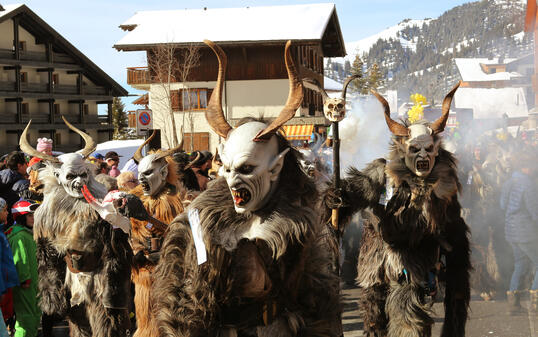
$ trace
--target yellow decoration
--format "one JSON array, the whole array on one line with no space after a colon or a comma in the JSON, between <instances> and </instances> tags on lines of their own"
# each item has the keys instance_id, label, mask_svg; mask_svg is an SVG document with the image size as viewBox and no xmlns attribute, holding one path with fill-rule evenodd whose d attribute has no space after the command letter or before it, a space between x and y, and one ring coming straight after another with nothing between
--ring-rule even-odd
<instances>
[{"instance_id":1,"label":"yellow decoration","mask_svg":"<svg viewBox=\"0 0 538 337\"><path fill-rule=\"evenodd\" d=\"M410 100L416 105L426 105L427 103L426 97L420 94L417 93L410 96Z\"/></svg>"},{"instance_id":2,"label":"yellow decoration","mask_svg":"<svg viewBox=\"0 0 538 337\"><path fill-rule=\"evenodd\" d=\"M414 123L420 120L424 117L424 109L423 105L427 105L427 101L426 99L423 95L416 93L410 96L410 100L414 103L414 105L408 112L408 120L412 123Z\"/></svg>"},{"instance_id":3,"label":"yellow decoration","mask_svg":"<svg viewBox=\"0 0 538 337\"><path fill-rule=\"evenodd\" d=\"M422 105L414 105L408 112L408 120L412 123L414 123L420 120L424 117L424 113L423 111L424 109Z\"/></svg>"},{"instance_id":4,"label":"yellow decoration","mask_svg":"<svg viewBox=\"0 0 538 337\"><path fill-rule=\"evenodd\" d=\"M502 141L506 141L508 137L507 133L503 132L500 132L496 134L497 139Z\"/></svg>"}]
</instances>

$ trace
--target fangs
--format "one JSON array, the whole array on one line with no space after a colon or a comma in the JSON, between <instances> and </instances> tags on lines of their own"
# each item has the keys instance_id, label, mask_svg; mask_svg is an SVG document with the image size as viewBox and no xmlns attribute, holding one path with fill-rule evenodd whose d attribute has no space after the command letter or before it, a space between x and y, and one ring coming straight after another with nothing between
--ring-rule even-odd
<instances>
[{"instance_id":1,"label":"fangs","mask_svg":"<svg viewBox=\"0 0 538 337\"><path fill-rule=\"evenodd\" d=\"M417 161L417 170L423 171L427 171L429 168L429 162L426 160L419 160L421 161Z\"/></svg>"},{"instance_id":2,"label":"fangs","mask_svg":"<svg viewBox=\"0 0 538 337\"><path fill-rule=\"evenodd\" d=\"M231 190L232 196L236 205L240 206L244 205L250 201L251 195L250 197L250 193L247 189L243 188L239 188L241 189L233 189Z\"/></svg>"}]
</instances>

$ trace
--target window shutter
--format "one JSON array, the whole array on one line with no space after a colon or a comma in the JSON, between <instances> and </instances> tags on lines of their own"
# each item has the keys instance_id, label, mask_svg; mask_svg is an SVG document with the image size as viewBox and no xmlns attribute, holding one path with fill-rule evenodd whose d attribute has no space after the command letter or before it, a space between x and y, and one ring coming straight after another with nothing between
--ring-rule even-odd
<instances>
[{"instance_id":1,"label":"window shutter","mask_svg":"<svg viewBox=\"0 0 538 337\"><path fill-rule=\"evenodd\" d=\"M170 92L170 96L171 100L172 110L182 110L181 97L181 91L179 90L175 90Z\"/></svg>"},{"instance_id":2,"label":"window shutter","mask_svg":"<svg viewBox=\"0 0 538 337\"><path fill-rule=\"evenodd\" d=\"M207 100L208 104L211 97L213 90L214 89L207 89Z\"/></svg>"}]
</instances>

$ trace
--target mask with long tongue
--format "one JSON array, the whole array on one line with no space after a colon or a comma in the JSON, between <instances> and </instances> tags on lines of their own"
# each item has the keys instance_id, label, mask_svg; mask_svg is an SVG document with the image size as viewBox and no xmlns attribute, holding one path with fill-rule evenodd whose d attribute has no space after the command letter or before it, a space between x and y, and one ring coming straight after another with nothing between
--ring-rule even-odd
<instances>
[{"instance_id":1,"label":"mask with long tongue","mask_svg":"<svg viewBox=\"0 0 538 337\"><path fill-rule=\"evenodd\" d=\"M218 76L216 86L211 96L206 112L206 118L209 124L217 134L227 140L219 149L222 165L219 171L219 175L225 178L230 189L236 212L241 213L247 213L254 212L264 207L276 188L278 183L280 172L283 166L285 156L290 147L279 149L279 143L275 134L282 125L294 116L302 101L303 95L303 88L294 65L290 50L291 44L290 40L286 45L284 56L289 79L290 90L287 102L279 115L270 125L257 121L250 121L243 124L234 129L229 125L224 116L221 103L222 99L222 91L227 60L224 51L212 42L206 40L205 42L216 54L219 64Z\"/></svg>"}]
</instances>

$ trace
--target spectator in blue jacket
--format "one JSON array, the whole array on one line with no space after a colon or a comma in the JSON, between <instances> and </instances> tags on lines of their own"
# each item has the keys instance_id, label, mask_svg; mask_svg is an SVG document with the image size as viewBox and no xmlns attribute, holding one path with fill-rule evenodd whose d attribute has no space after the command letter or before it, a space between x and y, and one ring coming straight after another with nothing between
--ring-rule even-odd
<instances>
[{"instance_id":1,"label":"spectator in blue jacket","mask_svg":"<svg viewBox=\"0 0 538 337\"><path fill-rule=\"evenodd\" d=\"M2 227L6 224L8 212L9 214L7 203L4 199L0 198L0 270L2 274L0 276L0 293L3 299L8 289L19 285L17 271L14 264L12 252L6 236ZM7 337L8 335L2 311L0 309L0 337Z\"/></svg>"},{"instance_id":2,"label":"spectator in blue jacket","mask_svg":"<svg viewBox=\"0 0 538 337\"><path fill-rule=\"evenodd\" d=\"M534 278L530 292L531 303L530 310L537 313L538 301L538 200L537 196L538 190L532 178L533 170L537 160L526 152L517 156L519 169L515 170L510 178L503 186L500 201L500 206L505 215L505 232L506 240L511 244L514 254L515 265L507 295L510 306L510 313L515 314L522 311L520 301L522 286L521 281L528 270L527 266L531 263L534 270Z\"/></svg>"}]
</instances>

